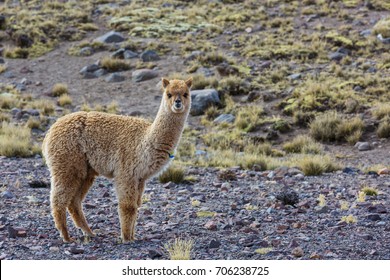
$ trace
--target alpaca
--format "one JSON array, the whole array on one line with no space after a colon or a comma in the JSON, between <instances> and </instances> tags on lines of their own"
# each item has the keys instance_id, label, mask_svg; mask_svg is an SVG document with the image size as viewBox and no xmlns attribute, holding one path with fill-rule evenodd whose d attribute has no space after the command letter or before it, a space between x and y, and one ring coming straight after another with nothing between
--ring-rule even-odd
<instances>
[{"instance_id":1,"label":"alpaca","mask_svg":"<svg viewBox=\"0 0 390 280\"><path fill-rule=\"evenodd\" d=\"M116 192L118 200L118 211L120 219L121 237L123 242L134 241L137 213L140 206L146 180L159 172L169 164L180 139L191 105L190 89L192 85L192 77L185 81L179 80L169 80L162 78L162 85L164 93L158 113L153 123L148 122L140 118L116 115L98 112L78 112L67 115L58 119L49 130L42 144L42 150L51 175L51 189L50 198L52 214L56 226L65 242L71 242L66 223L66 208L70 214L76 226L87 236L94 236L87 222L82 209L82 203L96 176L101 175L110 178L114 178Z\"/></svg>"}]
</instances>

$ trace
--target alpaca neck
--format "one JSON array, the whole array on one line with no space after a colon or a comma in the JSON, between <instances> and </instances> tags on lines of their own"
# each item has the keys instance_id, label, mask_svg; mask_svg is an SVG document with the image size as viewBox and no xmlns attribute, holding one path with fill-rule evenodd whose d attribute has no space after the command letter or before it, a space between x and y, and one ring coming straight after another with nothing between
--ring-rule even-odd
<instances>
[{"instance_id":1,"label":"alpaca neck","mask_svg":"<svg viewBox=\"0 0 390 280\"><path fill-rule=\"evenodd\" d=\"M155 119L151 126L149 133L150 139L154 146L165 150L168 152L173 152L177 145L181 136L184 126L186 120L188 115L188 109L186 112L178 114L171 111L164 103L162 100L159 110Z\"/></svg>"}]
</instances>

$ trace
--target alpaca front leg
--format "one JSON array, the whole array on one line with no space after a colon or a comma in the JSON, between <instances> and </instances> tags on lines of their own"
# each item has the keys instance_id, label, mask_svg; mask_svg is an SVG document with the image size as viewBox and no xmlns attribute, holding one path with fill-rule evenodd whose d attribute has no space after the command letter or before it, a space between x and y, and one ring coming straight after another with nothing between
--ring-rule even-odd
<instances>
[{"instance_id":1,"label":"alpaca front leg","mask_svg":"<svg viewBox=\"0 0 390 280\"><path fill-rule=\"evenodd\" d=\"M135 228L137 216L138 208L136 204L135 206L136 201L134 198L134 201L119 201L118 210L120 219L121 231L121 237L123 242L126 242L135 240Z\"/></svg>"}]
</instances>

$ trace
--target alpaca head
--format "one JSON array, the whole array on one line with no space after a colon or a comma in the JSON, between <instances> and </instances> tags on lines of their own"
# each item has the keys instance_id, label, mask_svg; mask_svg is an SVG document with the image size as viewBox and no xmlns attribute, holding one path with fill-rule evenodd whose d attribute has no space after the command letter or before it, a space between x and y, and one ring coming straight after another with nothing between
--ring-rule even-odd
<instances>
[{"instance_id":1,"label":"alpaca head","mask_svg":"<svg viewBox=\"0 0 390 280\"><path fill-rule=\"evenodd\" d=\"M185 81L181 80L168 80L164 78L162 80L162 84L164 91L163 100L167 107L170 111L177 114L187 112L190 110L191 102L190 89L192 85L192 77Z\"/></svg>"}]
</instances>

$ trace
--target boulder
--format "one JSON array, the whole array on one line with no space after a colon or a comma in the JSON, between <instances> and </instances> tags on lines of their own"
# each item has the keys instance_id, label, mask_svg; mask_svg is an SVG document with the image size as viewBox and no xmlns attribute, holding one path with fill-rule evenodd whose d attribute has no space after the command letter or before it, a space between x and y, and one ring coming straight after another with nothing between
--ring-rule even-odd
<instances>
[{"instance_id":1,"label":"boulder","mask_svg":"<svg viewBox=\"0 0 390 280\"><path fill-rule=\"evenodd\" d=\"M219 97L218 92L214 89L206 89L202 90L197 90L191 91L192 103L191 108L191 112L190 110L191 115L195 116L204 114L205 110L209 107L215 105L213 106L217 106L221 105L221 101Z\"/></svg>"}]
</instances>

